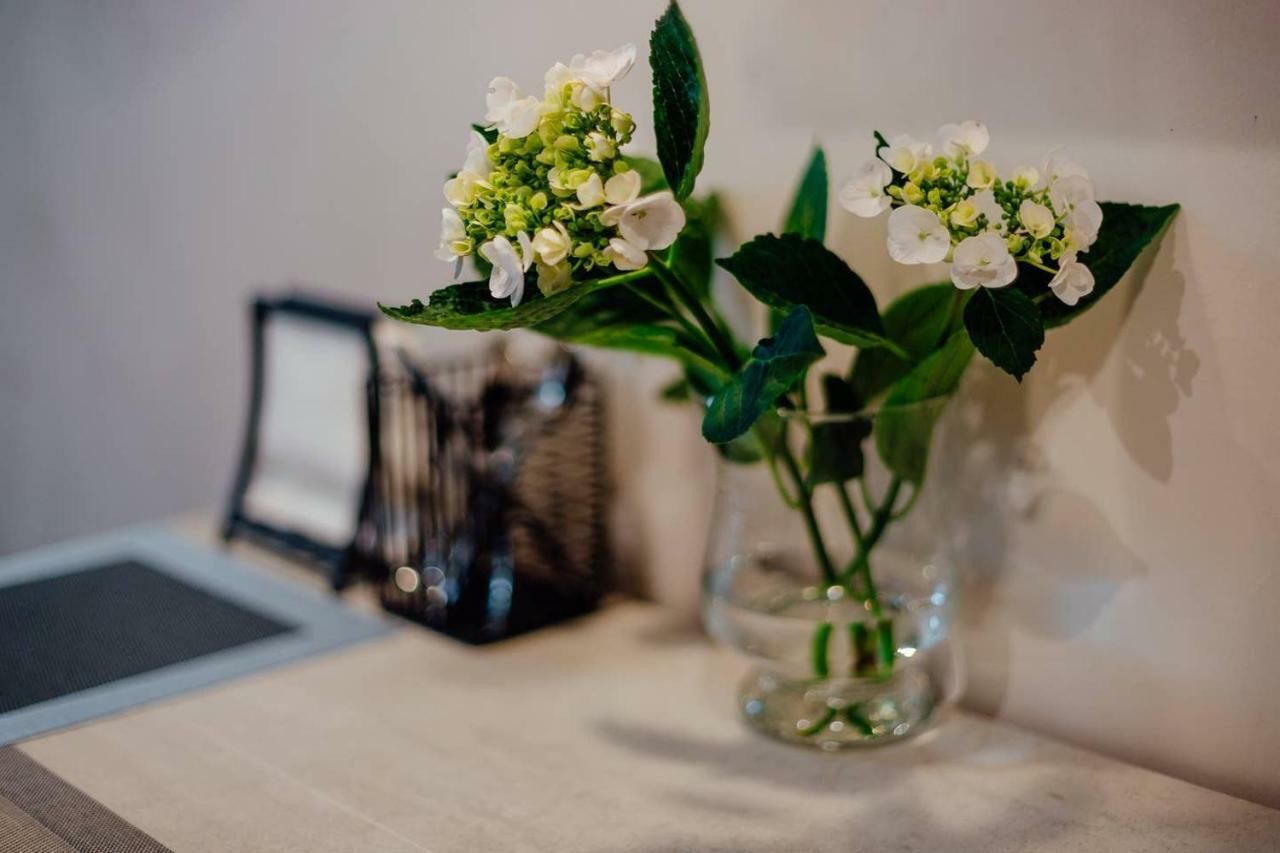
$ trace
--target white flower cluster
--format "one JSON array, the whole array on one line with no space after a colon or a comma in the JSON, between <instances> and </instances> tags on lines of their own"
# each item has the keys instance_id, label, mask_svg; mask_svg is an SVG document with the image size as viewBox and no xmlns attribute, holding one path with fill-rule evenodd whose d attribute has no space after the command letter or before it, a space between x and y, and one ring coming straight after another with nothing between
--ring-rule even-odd
<instances>
[{"instance_id":1,"label":"white flower cluster","mask_svg":"<svg viewBox=\"0 0 1280 853\"><path fill-rule=\"evenodd\" d=\"M648 263L647 251L668 248L686 224L684 211L669 191L640 197L642 177L621 156L618 149L629 141L635 124L629 115L612 107L609 89L632 69L636 54L633 44L615 50L575 55L568 65L557 63L545 73L545 96L526 95L513 80L501 76L490 82L486 99L488 131L497 131L493 142L473 131L462 169L443 186L449 206L442 212L442 232L437 257L460 266L463 258L476 252L492 265L488 287L493 298L509 298L514 307L523 299L526 275L535 266L537 287L546 296L569 287L577 274L608 266L621 270L638 270Z\"/></svg>"},{"instance_id":2,"label":"white flower cluster","mask_svg":"<svg viewBox=\"0 0 1280 853\"><path fill-rule=\"evenodd\" d=\"M1016 279L1019 261L1054 275L1048 286L1061 301L1072 306L1094 289L1094 278L1088 267L1076 258L1097 240L1103 213L1095 198L1093 187L1084 169L1055 150L1046 156L1039 169L1020 166L1008 180L1002 180L992 163L978 158L990 144L989 132L981 122L967 121L943 126L938 131L940 153L935 157L932 146L902 134L891 140L845 184L838 195L842 206L858 216L873 217L890 208L887 243L890 256L899 263L916 264L951 261L951 281L961 289L1005 287Z\"/></svg>"}]
</instances>

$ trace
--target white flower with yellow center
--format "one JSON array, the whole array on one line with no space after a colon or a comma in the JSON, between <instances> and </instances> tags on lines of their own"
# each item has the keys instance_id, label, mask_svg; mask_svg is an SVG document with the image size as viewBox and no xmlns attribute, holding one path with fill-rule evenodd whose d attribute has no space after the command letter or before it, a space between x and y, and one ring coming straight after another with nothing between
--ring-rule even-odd
<instances>
[{"instance_id":1,"label":"white flower with yellow center","mask_svg":"<svg viewBox=\"0 0 1280 853\"><path fill-rule=\"evenodd\" d=\"M542 263L551 266L557 265L567 257L571 247L571 239L563 223L555 222L554 227L541 229L534 238L532 242L532 248Z\"/></svg>"},{"instance_id":2,"label":"white flower with yellow center","mask_svg":"<svg viewBox=\"0 0 1280 853\"><path fill-rule=\"evenodd\" d=\"M645 250L638 247L621 237L615 237L610 240L608 247L603 250L604 255L619 271L629 271L641 269L645 266L648 260Z\"/></svg>"},{"instance_id":3,"label":"white flower with yellow center","mask_svg":"<svg viewBox=\"0 0 1280 853\"><path fill-rule=\"evenodd\" d=\"M597 173L592 172L588 178L577 186L576 193L579 203L576 207L583 210L592 208L602 204L605 200L604 185Z\"/></svg>"},{"instance_id":4,"label":"white flower with yellow center","mask_svg":"<svg viewBox=\"0 0 1280 853\"><path fill-rule=\"evenodd\" d=\"M957 124L945 124L939 128L938 135L941 149L944 155L952 159L976 157L988 147L990 140L989 131L982 122L968 120Z\"/></svg>"},{"instance_id":5,"label":"white flower with yellow center","mask_svg":"<svg viewBox=\"0 0 1280 853\"><path fill-rule=\"evenodd\" d=\"M1051 290L1061 301L1069 306L1074 306L1094 289L1095 281L1092 273L1086 265L1077 261L1074 252L1062 256L1059 263L1059 270L1050 283Z\"/></svg>"},{"instance_id":6,"label":"white flower with yellow center","mask_svg":"<svg viewBox=\"0 0 1280 853\"><path fill-rule=\"evenodd\" d=\"M642 184L642 177L637 171L631 170L613 176L604 184L605 200L608 204L613 206L629 204L638 198Z\"/></svg>"},{"instance_id":7,"label":"white flower with yellow center","mask_svg":"<svg viewBox=\"0 0 1280 853\"><path fill-rule=\"evenodd\" d=\"M905 264L920 264L940 262L945 259L951 247L949 232L936 213L928 209L913 205L904 205L893 211L889 217L887 244L889 254L895 261Z\"/></svg>"},{"instance_id":8,"label":"white flower with yellow center","mask_svg":"<svg viewBox=\"0 0 1280 853\"><path fill-rule=\"evenodd\" d=\"M626 76L634 65L636 57L636 48L634 44L627 44L613 51L597 50L588 55L577 54L570 61L569 68L579 80L600 91L606 90Z\"/></svg>"},{"instance_id":9,"label":"white flower with yellow center","mask_svg":"<svg viewBox=\"0 0 1280 853\"><path fill-rule=\"evenodd\" d=\"M954 250L951 278L956 287L966 291L977 287L998 288L1006 286L1014 280L1017 274L1016 262L1009 252L1004 238L997 233L988 232L964 239Z\"/></svg>"},{"instance_id":10,"label":"white flower with yellow center","mask_svg":"<svg viewBox=\"0 0 1280 853\"><path fill-rule=\"evenodd\" d=\"M614 158L617 153L617 145L613 140L601 132L595 131L588 134L585 145L589 157L592 161L599 162Z\"/></svg>"},{"instance_id":11,"label":"white flower with yellow center","mask_svg":"<svg viewBox=\"0 0 1280 853\"><path fill-rule=\"evenodd\" d=\"M499 236L480 246L479 253L493 265L489 281L490 294L496 299L510 298L512 307L518 306L522 300L525 282L524 274L533 263L534 252L530 238L526 233L522 232L517 235L519 252L506 236Z\"/></svg>"},{"instance_id":12,"label":"white flower with yellow center","mask_svg":"<svg viewBox=\"0 0 1280 853\"><path fill-rule=\"evenodd\" d=\"M991 163L981 160L973 160L970 164L969 171L965 181L969 187L980 190L991 188L998 179L997 171Z\"/></svg>"},{"instance_id":13,"label":"white flower with yellow center","mask_svg":"<svg viewBox=\"0 0 1280 853\"><path fill-rule=\"evenodd\" d=\"M1040 174L1036 168L1029 166L1022 166L1015 169L1013 173L1013 180L1016 186L1024 190L1034 186L1039 182Z\"/></svg>"},{"instance_id":14,"label":"white flower with yellow center","mask_svg":"<svg viewBox=\"0 0 1280 853\"><path fill-rule=\"evenodd\" d=\"M471 245L467 237L464 223L455 209L445 207L442 211L442 225L439 245L435 253L435 257L441 260L455 263L454 278L458 276L461 270L462 257L470 253Z\"/></svg>"},{"instance_id":15,"label":"white flower with yellow center","mask_svg":"<svg viewBox=\"0 0 1280 853\"><path fill-rule=\"evenodd\" d=\"M875 217L891 206L891 199L884 190L892 179L891 169L880 160L871 160L864 163L841 189L838 196L839 203L849 212L862 217Z\"/></svg>"},{"instance_id":16,"label":"white flower with yellow center","mask_svg":"<svg viewBox=\"0 0 1280 853\"><path fill-rule=\"evenodd\" d=\"M1045 187L1050 187L1056 182L1065 178L1076 176L1087 178L1087 173L1084 168L1070 158L1062 148L1054 148L1044 156L1039 172L1040 186Z\"/></svg>"},{"instance_id":17,"label":"white flower with yellow center","mask_svg":"<svg viewBox=\"0 0 1280 853\"><path fill-rule=\"evenodd\" d=\"M536 128L546 108L542 100L533 96L525 96L519 86L508 77L497 77L490 82L486 98L487 113L485 117L486 121L501 133L513 139L520 139L526 137Z\"/></svg>"},{"instance_id":18,"label":"white flower with yellow center","mask_svg":"<svg viewBox=\"0 0 1280 853\"><path fill-rule=\"evenodd\" d=\"M1040 239L1049 235L1054 230L1055 220L1053 212L1047 207L1029 199L1025 199L1020 203L1018 217L1023 226L1034 239Z\"/></svg>"},{"instance_id":19,"label":"white flower with yellow center","mask_svg":"<svg viewBox=\"0 0 1280 853\"><path fill-rule=\"evenodd\" d=\"M928 144L917 141L907 134L901 134L890 140L888 149L884 152L884 160L895 170L904 174L910 173L929 160L932 150Z\"/></svg>"}]
</instances>

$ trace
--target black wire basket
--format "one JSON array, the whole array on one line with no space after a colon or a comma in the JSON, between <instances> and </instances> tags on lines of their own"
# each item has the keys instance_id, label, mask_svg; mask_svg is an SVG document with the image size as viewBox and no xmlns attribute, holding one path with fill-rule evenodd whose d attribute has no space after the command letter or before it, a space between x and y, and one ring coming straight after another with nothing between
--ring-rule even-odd
<instances>
[{"instance_id":1,"label":"black wire basket","mask_svg":"<svg viewBox=\"0 0 1280 853\"><path fill-rule=\"evenodd\" d=\"M379 427L381 452L375 468L373 493L364 525L365 562L387 610L472 644L493 642L593 610L606 589L607 542L605 519L607 495L602 391L575 356L562 348L531 370L511 363L500 346L476 358L426 366L404 352L380 369L372 389Z\"/></svg>"}]
</instances>

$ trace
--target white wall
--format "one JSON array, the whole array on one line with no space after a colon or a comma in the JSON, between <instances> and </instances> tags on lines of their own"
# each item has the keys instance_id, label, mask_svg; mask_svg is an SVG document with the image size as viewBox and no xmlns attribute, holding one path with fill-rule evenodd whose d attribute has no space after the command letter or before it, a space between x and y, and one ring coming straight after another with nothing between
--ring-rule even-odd
<instances>
[{"instance_id":1,"label":"white wall","mask_svg":"<svg viewBox=\"0 0 1280 853\"><path fill-rule=\"evenodd\" d=\"M1280 412L1272 355L1280 306L1280 78L1278 9L1273 2L875 3L687 0L711 79L713 126L704 183L726 189L739 237L772 227L812 137L824 141L838 176L867 155L871 127L929 133L940 122L975 116L990 124L996 162L1012 166L1062 142L1091 169L1105 198L1183 204L1183 212L1147 268L1083 321L1052 335L1025 387L979 366L949 418L934 484L971 508L961 529L968 543L972 705L1222 790L1280 805L1280 618L1280 460L1273 448ZM434 249L442 176L455 165L489 77L502 72L536 86L546 65L580 50L645 40L659 1L608 4L367 2L154 3L0 3L0 552L218 501L228 481L242 411L246 294L263 283L308 279L372 300L420 296L444 280ZM692 609L712 466L687 411L653 413L648 394L667 369L615 358L615 421L626 423L618 531L628 565L647 571L649 593ZM883 256L882 224L833 213L833 243L886 297L919 280ZM647 126L648 80L643 67L614 93Z\"/></svg>"}]
</instances>

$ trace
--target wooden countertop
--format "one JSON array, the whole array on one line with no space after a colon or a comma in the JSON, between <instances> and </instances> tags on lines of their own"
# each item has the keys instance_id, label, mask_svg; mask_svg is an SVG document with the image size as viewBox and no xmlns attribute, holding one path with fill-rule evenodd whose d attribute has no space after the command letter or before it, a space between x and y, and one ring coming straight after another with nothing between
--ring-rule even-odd
<instances>
[{"instance_id":1,"label":"wooden countertop","mask_svg":"<svg viewBox=\"0 0 1280 853\"><path fill-rule=\"evenodd\" d=\"M274 851L306 853L572 851L985 851L1273 851L1280 848L1280 812L1067 746L960 710L922 738L894 748L833 755L774 743L747 730L732 701L739 664L657 606L622 602L582 621L479 650L407 625L389 638L21 744L22 750L174 851ZM280 567L279 561L238 545L237 556Z\"/></svg>"}]
</instances>

